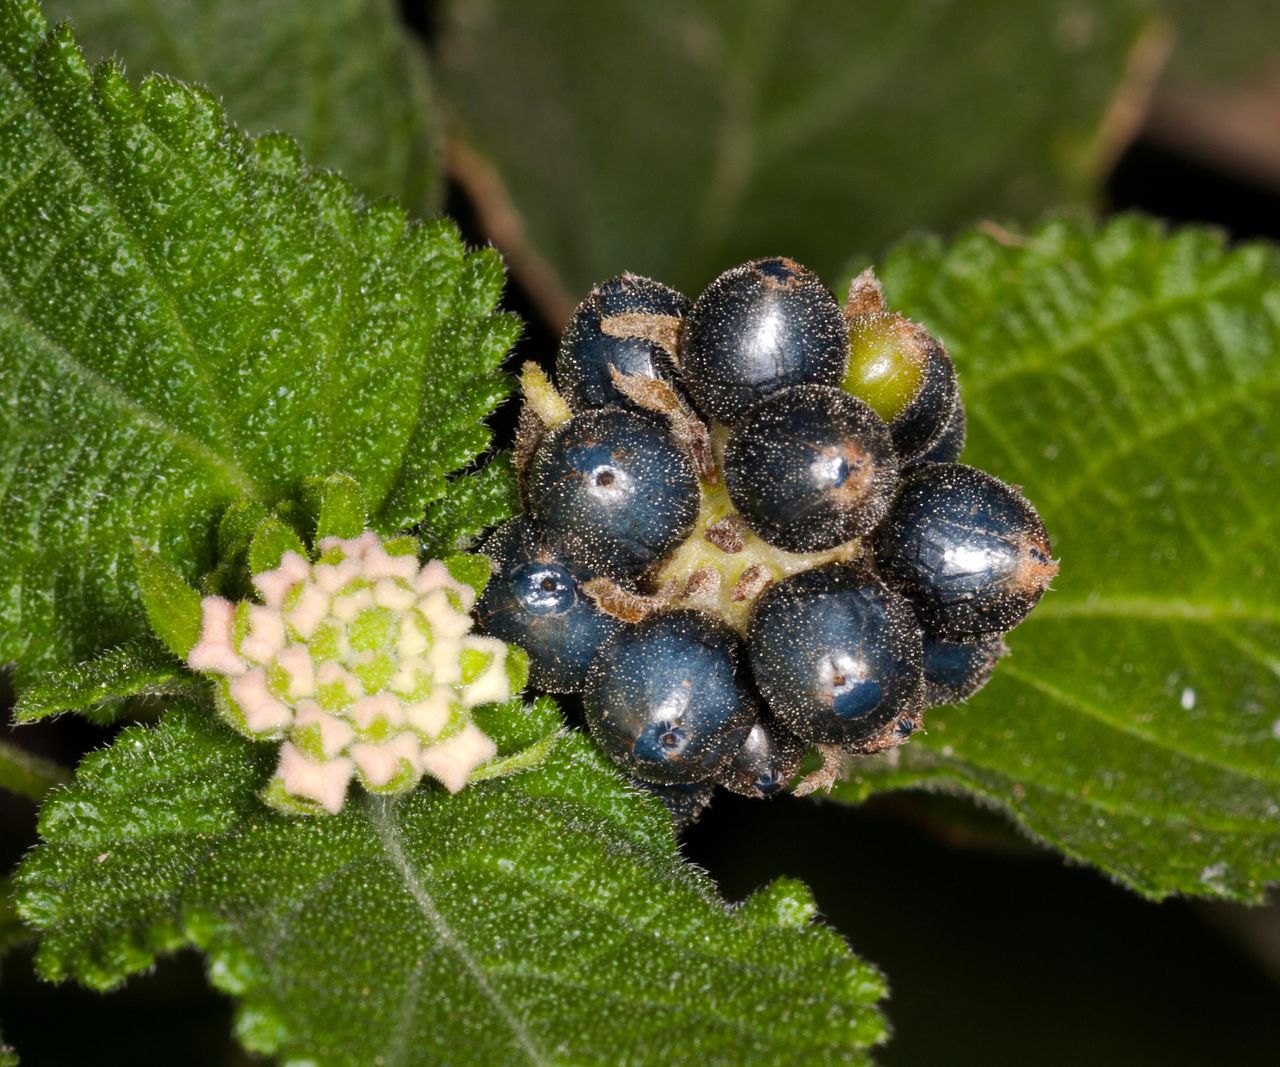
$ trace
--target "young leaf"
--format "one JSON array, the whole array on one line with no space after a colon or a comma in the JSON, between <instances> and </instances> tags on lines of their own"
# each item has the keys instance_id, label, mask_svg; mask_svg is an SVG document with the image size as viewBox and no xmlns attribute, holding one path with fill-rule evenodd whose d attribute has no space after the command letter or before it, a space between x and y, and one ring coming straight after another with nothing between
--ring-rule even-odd
<instances>
[{"instance_id":1,"label":"young leaf","mask_svg":"<svg viewBox=\"0 0 1280 1067\"><path fill-rule=\"evenodd\" d=\"M250 572L255 575L277 568L286 553L291 552L307 560L308 555L305 545L294 530L278 519L268 515L259 525L250 543L248 551L248 561Z\"/></svg>"},{"instance_id":2,"label":"young leaf","mask_svg":"<svg viewBox=\"0 0 1280 1067\"><path fill-rule=\"evenodd\" d=\"M1057 0L997 4L812 1L795 4L663 0L605 7L564 0L531 4L514 0L452 0L440 46L440 79L466 140L452 152L454 171L481 206L481 218L553 321L562 321L592 285L625 269L663 280L693 294L722 269L762 255L787 254L829 277L857 250L880 248L918 226L951 227L992 212L1032 216L1048 205L1090 199L1114 139L1128 124L1103 121L1151 8L1142 0L1081 0L1067 9Z\"/></svg>"},{"instance_id":3,"label":"young leaf","mask_svg":"<svg viewBox=\"0 0 1280 1067\"><path fill-rule=\"evenodd\" d=\"M44 935L37 962L43 974L106 988L150 964L155 954L193 941L209 954L212 979L239 999L238 1031L250 1050L323 1064L364 1062L473 1063L865 1062L865 1049L885 1035L875 1003L885 990L878 972L855 958L834 932L812 922L813 900L794 884L778 886L738 908L725 905L705 876L680 861L665 811L623 784L582 735L561 736L537 770L468 786L454 797L423 787L397 802L360 794L332 819L288 818L271 813L255 796L275 757L271 750L232 736L204 712L178 708L154 729L130 728L111 748L84 761L76 784L45 806L40 821L44 839L19 870L19 909ZM503 744L558 732L559 713L546 702L524 711L511 707Z\"/></svg>"},{"instance_id":4,"label":"young leaf","mask_svg":"<svg viewBox=\"0 0 1280 1067\"><path fill-rule=\"evenodd\" d=\"M933 239L910 242L894 252L880 272L891 303L942 337L955 360L969 414L970 442L963 459L1021 486L1040 510L1062 565L1058 579L1029 619L1007 638L1013 654L999 664L990 685L966 705L932 709L926 717L927 733L883 760L859 761L838 794L856 800L876 790L918 785L964 789L1009 811L1029 832L1153 898L1175 893L1259 900L1280 872L1280 571L1270 563L1280 530L1280 424L1274 414L1280 387L1280 255L1270 246L1225 247L1218 234L1191 228L1167 236L1153 223L1128 218L1103 227L1055 222L1024 236L972 234L948 247Z\"/></svg>"},{"instance_id":5,"label":"young leaf","mask_svg":"<svg viewBox=\"0 0 1280 1067\"><path fill-rule=\"evenodd\" d=\"M345 474L336 473L315 483L316 509L316 541L329 537L348 539L357 537L367 527L368 519L362 492L357 482Z\"/></svg>"},{"instance_id":6,"label":"young leaf","mask_svg":"<svg viewBox=\"0 0 1280 1067\"><path fill-rule=\"evenodd\" d=\"M136 78L153 71L207 86L247 132L280 130L297 138L314 164L334 169L370 197L393 196L425 215L438 208L440 188L431 93L425 56L401 23L396 5L389 0L273 0L269 4L242 0L168 0L160 5L144 0L47 0L44 6L51 23L67 17L91 61L117 55Z\"/></svg>"},{"instance_id":7,"label":"young leaf","mask_svg":"<svg viewBox=\"0 0 1280 1067\"><path fill-rule=\"evenodd\" d=\"M247 499L272 507L301 496L307 479L342 470L361 483L375 528L386 534L420 519L426 504L445 492L447 474L467 464L490 440L482 419L508 390L496 369L518 329L513 319L493 312L503 281L502 263L491 250L468 256L450 223L410 224L393 204L364 205L340 179L308 170L292 142L277 134L252 141L224 123L220 107L206 93L158 78L132 90L114 65L89 72L66 28L49 34L33 1L0 5L0 352L0 481L6 500L0 536L0 661L17 661L20 671L74 661L138 635L145 626L127 555L131 536L153 546L190 581L210 568L215 525L230 503Z\"/></svg>"},{"instance_id":8,"label":"young leaf","mask_svg":"<svg viewBox=\"0 0 1280 1067\"><path fill-rule=\"evenodd\" d=\"M153 640L141 639L103 653L89 661L43 674L38 681L21 690L12 714L16 723L34 722L66 711L94 709L127 697L181 694L191 688L194 680L177 659Z\"/></svg>"},{"instance_id":9,"label":"young leaf","mask_svg":"<svg viewBox=\"0 0 1280 1067\"><path fill-rule=\"evenodd\" d=\"M516 476L509 454L501 454L478 471L456 477L450 482L448 492L430 507L420 529L424 553L433 557L471 549L482 532L489 527L498 525L520 512L520 499Z\"/></svg>"},{"instance_id":10,"label":"young leaf","mask_svg":"<svg viewBox=\"0 0 1280 1067\"><path fill-rule=\"evenodd\" d=\"M177 569L135 541L134 562L138 577L138 590L151 630L174 656L184 660L198 640L201 626L201 598L199 593L184 581Z\"/></svg>"}]
</instances>

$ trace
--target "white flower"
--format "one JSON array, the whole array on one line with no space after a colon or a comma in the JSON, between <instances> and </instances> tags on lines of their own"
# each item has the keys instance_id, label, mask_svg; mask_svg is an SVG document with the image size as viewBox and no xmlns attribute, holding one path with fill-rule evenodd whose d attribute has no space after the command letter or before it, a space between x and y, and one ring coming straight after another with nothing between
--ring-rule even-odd
<instances>
[{"instance_id":1,"label":"white flower","mask_svg":"<svg viewBox=\"0 0 1280 1067\"><path fill-rule=\"evenodd\" d=\"M253 577L261 603L233 603L218 596L203 599L201 636L187 657L191 668L216 676L219 712L235 729L254 739L283 740L278 771L263 795L269 804L288 811L340 811L353 775L371 792L399 793L412 789L426 773L455 793L464 786L473 770L496 756L495 744L472 722L470 710L479 704L511 698L523 683L524 657L500 640L471 634L474 590L453 579L439 560L420 566L413 555L391 554L377 535L369 531L354 539L324 538L315 564L290 551L276 568Z\"/></svg>"}]
</instances>

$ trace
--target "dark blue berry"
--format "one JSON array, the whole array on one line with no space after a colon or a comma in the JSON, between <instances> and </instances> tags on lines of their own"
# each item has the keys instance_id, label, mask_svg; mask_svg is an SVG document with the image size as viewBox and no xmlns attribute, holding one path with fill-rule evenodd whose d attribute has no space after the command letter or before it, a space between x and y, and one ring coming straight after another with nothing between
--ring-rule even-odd
<instances>
[{"instance_id":1,"label":"dark blue berry","mask_svg":"<svg viewBox=\"0 0 1280 1067\"><path fill-rule=\"evenodd\" d=\"M967 420L965 407L961 399L957 398L956 406L941 434L925 453L912 462L917 464L930 463L955 463L959 458L965 445L967 433Z\"/></svg>"},{"instance_id":2,"label":"dark blue berry","mask_svg":"<svg viewBox=\"0 0 1280 1067\"><path fill-rule=\"evenodd\" d=\"M702 782L671 784L658 784L635 779L635 784L661 801L669 813L676 831L681 831L696 822L712 801L715 787L713 782Z\"/></svg>"},{"instance_id":3,"label":"dark blue berry","mask_svg":"<svg viewBox=\"0 0 1280 1067\"><path fill-rule=\"evenodd\" d=\"M528 473L528 505L531 513L571 560L615 578L637 577L676 547L691 530L698 511L698 481L690 458L656 419L619 408L607 408L578 414L552 432L537 450Z\"/></svg>"},{"instance_id":4,"label":"dark blue berry","mask_svg":"<svg viewBox=\"0 0 1280 1067\"><path fill-rule=\"evenodd\" d=\"M634 627L625 628L600 650L589 671L584 703L586 721L594 737L608 755L638 779L667 784L710 780L740 745L758 713L755 700L737 671L742 646L736 635L716 619L696 611L679 611L653 615Z\"/></svg>"},{"instance_id":5,"label":"dark blue berry","mask_svg":"<svg viewBox=\"0 0 1280 1067\"><path fill-rule=\"evenodd\" d=\"M835 387L806 385L781 390L754 406L728 443L724 457L725 482L731 500L746 523L765 541L790 552L809 552L830 549L870 530L884 516L898 478L898 465L888 429L878 415L865 403Z\"/></svg>"},{"instance_id":6,"label":"dark blue berry","mask_svg":"<svg viewBox=\"0 0 1280 1067\"><path fill-rule=\"evenodd\" d=\"M677 325L689 309L689 299L662 284L634 274L626 273L595 287L575 311L562 335L556 367L558 385L576 411L630 402L614 387L609 368L611 364L621 373L652 378L671 379L674 375L673 356L650 336L637 336L653 319L651 333L669 331L673 339L678 333ZM607 319L612 319L617 325L601 325ZM615 336L619 332L633 334L629 336Z\"/></svg>"},{"instance_id":7,"label":"dark blue berry","mask_svg":"<svg viewBox=\"0 0 1280 1067\"><path fill-rule=\"evenodd\" d=\"M762 715L751 728L742 745L721 771L721 783L731 791L747 796L761 798L774 795L784 790L798 771L806 750L806 745L768 715Z\"/></svg>"},{"instance_id":8,"label":"dark blue berry","mask_svg":"<svg viewBox=\"0 0 1280 1067\"><path fill-rule=\"evenodd\" d=\"M941 637L1004 632L1021 622L1036 604L1057 570L1043 523L1034 508L1015 489L987 473L961 464L929 464L910 471L903 479L888 514L875 536L875 558L883 579L911 600L924 626Z\"/></svg>"},{"instance_id":9,"label":"dark blue berry","mask_svg":"<svg viewBox=\"0 0 1280 1067\"><path fill-rule=\"evenodd\" d=\"M727 425L736 425L754 403L785 387L807 383L838 386L844 377L848 354L847 334L842 312L834 298L815 275L790 259L774 258L751 262L721 274L697 299L685 320L681 338L681 378L700 413Z\"/></svg>"},{"instance_id":10,"label":"dark blue berry","mask_svg":"<svg viewBox=\"0 0 1280 1067\"><path fill-rule=\"evenodd\" d=\"M580 586L595 575L582 567L566 563L551 550L529 519L521 517L497 529L482 545L480 550L492 560L493 574L474 610L480 631L520 646L530 656L530 682L537 688L553 692L581 691L590 662L600 647L622 626L619 621L600 611Z\"/></svg>"},{"instance_id":11,"label":"dark blue berry","mask_svg":"<svg viewBox=\"0 0 1280 1067\"><path fill-rule=\"evenodd\" d=\"M797 574L768 589L754 607L749 624L748 642L755 679L771 710L785 727L805 741L856 744L880 735L895 720L916 715L923 701L921 631L908 603L861 568L837 563Z\"/></svg>"},{"instance_id":12,"label":"dark blue berry","mask_svg":"<svg viewBox=\"0 0 1280 1067\"><path fill-rule=\"evenodd\" d=\"M954 703L967 699L987 683L997 661L1009 651L1001 634L983 635L964 642L950 641L925 632L923 666L927 701L930 706Z\"/></svg>"}]
</instances>

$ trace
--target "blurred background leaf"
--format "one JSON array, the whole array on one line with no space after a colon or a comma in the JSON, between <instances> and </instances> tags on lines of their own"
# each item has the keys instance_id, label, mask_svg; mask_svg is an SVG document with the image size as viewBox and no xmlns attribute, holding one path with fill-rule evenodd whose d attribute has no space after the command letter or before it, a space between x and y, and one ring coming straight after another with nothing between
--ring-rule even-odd
<instances>
[{"instance_id":1,"label":"blurred background leaf","mask_svg":"<svg viewBox=\"0 0 1280 1067\"><path fill-rule=\"evenodd\" d=\"M477 203L482 221L556 327L589 285L626 269L654 276L693 293L728 265L765 254L789 253L828 277L855 251L874 252L912 228L948 229L990 213L1028 218L1050 205L1091 202L1110 157L1130 134L1134 108L1117 106L1117 93L1142 90L1163 55L1163 37L1143 2L903 3L662 1L588 8L564 0L530 5L508 0L456 0L446 6L439 48L441 82L459 133L451 151L452 172Z\"/></svg>"},{"instance_id":2,"label":"blurred background leaf","mask_svg":"<svg viewBox=\"0 0 1280 1067\"><path fill-rule=\"evenodd\" d=\"M434 214L441 199L433 103L424 50L402 27L394 0L166 0L46 0L44 7L51 24L70 17L77 37L91 64L111 54L123 60L134 83L153 71L205 86L222 99L229 115L246 132L284 131L298 139L311 165L336 170L369 197L393 196L420 215Z\"/></svg>"},{"instance_id":3,"label":"blurred background leaf","mask_svg":"<svg viewBox=\"0 0 1280 1067\"><path fill-rule=\"evenodd\" d=\"M1275 60L1280 37L1280 6L1272 0L1215 0L1211 4L1201 0L1159 0L1161 9L1174 25L1177 38L1168 73L1173 80L1229 82L1249 76L1259 67Z\"/></svg>"}]
</instances>

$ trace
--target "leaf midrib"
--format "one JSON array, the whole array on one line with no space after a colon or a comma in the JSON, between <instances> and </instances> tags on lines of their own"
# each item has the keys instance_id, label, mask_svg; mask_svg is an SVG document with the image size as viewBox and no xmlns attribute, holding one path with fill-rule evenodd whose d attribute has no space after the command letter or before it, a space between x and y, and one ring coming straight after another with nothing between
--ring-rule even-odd
<instances>
[{"instance_id":1,"label":"leaf midrib","mask_svg":"<svg viewBox=\"0 0 1280 1067\"><path fill-rule=\"evenodd\" d=\"M432 896L410 864L403 848L398 824L390 817L400 803L368 795L364 800L365 809L386 855L401 878L412 900L429 925L433 928L441 944L455 955L482 994L510 1031L515 1043L528 1061L540 1067L551 1067L556 1062L541 1052L528 1029L489 981L487 974L462 940L454 931L436 905Z\"/></svg>"}]
</instances>

